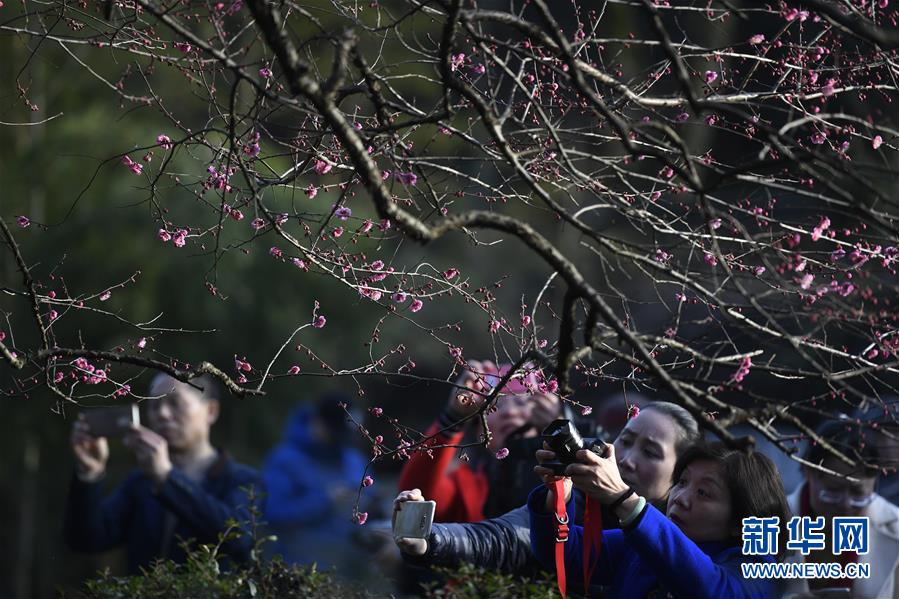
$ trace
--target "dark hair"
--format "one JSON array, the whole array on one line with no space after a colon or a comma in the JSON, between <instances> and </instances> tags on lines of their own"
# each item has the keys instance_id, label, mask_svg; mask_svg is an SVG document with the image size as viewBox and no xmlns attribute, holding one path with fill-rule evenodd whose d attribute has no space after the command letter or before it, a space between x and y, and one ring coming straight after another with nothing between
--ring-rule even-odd
<instances>
[{"instance_id":1,"label":"dark hair","mask_svg":"<svg viewBox=\"0 0 899 599\"><path fill-rule=\"evenodd\" d=\"M329 391L320 396L317 400L315 406L315 413L325 427L333 434L337 435L348 432L349 428L347 414L342 405L347 405L349 402L349 397L345 394L339 391Z\"/></svg>"},{"instance_id":2,"label":"dark hair","mask_svg":"<svg viewBox=\"0 0 899 599\"><path fill-rule=\"evenodd\" d=\"M826 421L816 429L816 434L841 453L860 462L877 463L880 456L876 446L875 433L864 430L863 426L853 420L843 419ZM808 462L819 465L823 463L827 458L836 459L824 446L819 443L812 441L808 446L803 457ZM862 466L854 473L866 476L877 476L877 470L874 466L866 468Z\"/></svg>"},{"instance_id":3,"label":"dark hair","mask_svg":"<svg viewBox=\"0 0 899 599\"><path fill-rule=\"evenodd\" d=\"M188 385L200 394L202 400L207 401L219 401L222 395L222 388L219 382L216 378L209 374L204 373L189 380ZM150 385L151 390L156 381L161 378L178 381L166 373L160 371L152 379Z\"/></svg>"},{"instance_id":4,"label":"dark hair","mask_svg":"<svg viewBox=\"0 0 899 599\"><path fill-rule=\"evenodd\" d=\"M677 439L675 443L675 455L680 456L690 447L700 442L701 435L697 421L694 418L685 408L673 403L662 401L658 401L647 404L640 411L654 411L667 416L673 420L678 429Z\"/></svg>"},{"instance_id":5,"label":"dark hair","mask_svg":"<svg viewBox=\"0 0 899 599\"><path fill-rule=\"evenodd\" d=\"M731 527L737 530L742 530L742 519L749 517L778 517L781 531L780 539L787 538L786 526L790 513L781 478L774 464L768 457L757 451L746 452L727 448L721 443L715 443L695 445L687 450L678 460L674 470L674 480L678 481L686 468L693 462L703 460L714 462L720 466L724 484L729 491L731 504ZM782 558L786 549L786 543L779 543L777 558Z\"/></svg>"}]
</instances>

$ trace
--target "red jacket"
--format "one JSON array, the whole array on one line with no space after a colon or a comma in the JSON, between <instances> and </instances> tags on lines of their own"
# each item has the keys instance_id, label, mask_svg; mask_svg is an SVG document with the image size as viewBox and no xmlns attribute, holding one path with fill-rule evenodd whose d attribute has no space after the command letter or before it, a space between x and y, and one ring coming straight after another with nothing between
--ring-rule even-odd
<instances>
[{"instance_id":1,"label":"red jacket","mask_svg":"<svg viewBox=\"0 0 899 599\"><path fill-rule=\"evenodd\" d=\"M425 451L415 451L404 466L399 479L400 490L419 488L426 500L436 500L435 522L476 522L484 519L483 511L489 488L488 478L482 468L473 469L468 463L458 460L456 447L443 447L432 450L433 458ZM458 445L462 440L464 430L450 435L438 434L427 443L428 447L439 445ZM426 432L426 436L435 435L439 429L439 423L434 423ZM455 460L457 466L450 472L446 472Z\"/></svg>"}]
</instances>

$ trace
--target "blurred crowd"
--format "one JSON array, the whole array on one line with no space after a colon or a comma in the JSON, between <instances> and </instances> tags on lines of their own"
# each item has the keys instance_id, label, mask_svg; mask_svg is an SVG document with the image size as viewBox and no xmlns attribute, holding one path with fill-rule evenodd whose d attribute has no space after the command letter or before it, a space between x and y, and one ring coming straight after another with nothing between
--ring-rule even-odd
<instances>
[{"instance_id":1,"label":"blurred crowd","mask_svg":"<svg viewBox=\"0 0 899 599\"><path fill-rule=\"evenodd\" d=\"M247 560L262 529L276 539L264 546L268 558L278 555L290 564L313 564L355 581L375 582L400 595L414 595L423 583L440 579L430 567L469 564L529 578L550 572L564 593L594 597L842 597L899 599L899 447L899 397L821 423L817 432L834 448L856 458L851 466L795 430L793 458L744 424L729 432L755 439L752 451L737 451L705 438L695 417L679 405L633 393L612 395L585 406L562 401L534 370L512 373L509 366L473 360L452 387L443 410L408 450L396 489L371 484L371 453L357 448L358 430L344 397L328 394L294 409L286 423L282 441L271 451L260 470L239 463L209 439L221 407L219 386L212 377L202 376L185 383L160 374L151 382L142 423L128 423L122 430L123 446L133 453L136 467L123 481L106 482L109 443L84 417L75 422L70 439L76 467L68 493L64 532L69 547L90 554L124 546L131 574L161 558L182 562L191 544L220 543L224 566ZM867 518L869 545L864 551L787 551L784 546L792 516L822 518L829 543L834 518ZM742 564L793 561L871 564L868 578L754 579L743 576ZM781 545L761 556L746 552L744 522L777 517ZM433 500L433 525L422 536L395 535L396 518L406 505ZM592 445L571 453L542 433L562 418Z\"/></svg>"}]
</instances>

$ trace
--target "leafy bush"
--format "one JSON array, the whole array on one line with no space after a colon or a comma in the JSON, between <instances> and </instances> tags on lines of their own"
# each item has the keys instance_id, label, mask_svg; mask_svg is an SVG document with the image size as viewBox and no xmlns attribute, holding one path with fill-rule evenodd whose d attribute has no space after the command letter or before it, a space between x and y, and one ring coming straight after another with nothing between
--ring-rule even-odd
<instances>
[{"instance_id":1,"label":"leafy bush","mask_svg":"<svg viewBox=\"0 0 899 599\"><path fill-rule=\"evenodd\" d=\"M287 565L279 556L271 560L263 559L262 546L273 537L257 539L249 563L229 567L220 549L223 543L241 533L235 523L222 535L217 545L184 546L187 557L186 563L178 564L169 560L158 560L139 576L113 577L107 569L96 578L86 582L83 589L72 595L94 599L150 599L177 597L194 597L206 599L302 599L313 597L319 599L342 598L363 599L394 596L387 581L383 589L371 589L341 580L332 572L320 572L313 566ZM463 565L457 569L437 569L447 582L426 584L420 595L427 599L509 599L513 598L552 599L556 596L555 581L548 578L531 581Z\"/></svg>"}]
</instances>

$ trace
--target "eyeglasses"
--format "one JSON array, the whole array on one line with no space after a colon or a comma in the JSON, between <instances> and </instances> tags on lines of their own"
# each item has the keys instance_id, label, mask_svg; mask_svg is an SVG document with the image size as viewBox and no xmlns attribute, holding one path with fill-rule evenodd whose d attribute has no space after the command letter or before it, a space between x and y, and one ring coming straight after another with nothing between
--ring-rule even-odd
<instances>
[{"instance_id":1,"label":"eyeglasses","mask_svg":"<svg viewBox=\"0 0 899 599\"><path fill-rule=\"evenodd\" d=\"M848 501L849 506L860 509L867 507L875 500L876 492L865 496L854 496L845 491L833 491L825 489L821 489L818 493L819 500L825 503L834 505L843 503Z\"/></svg>"}]
</instances>

